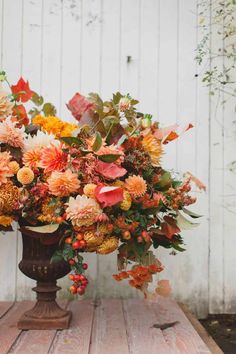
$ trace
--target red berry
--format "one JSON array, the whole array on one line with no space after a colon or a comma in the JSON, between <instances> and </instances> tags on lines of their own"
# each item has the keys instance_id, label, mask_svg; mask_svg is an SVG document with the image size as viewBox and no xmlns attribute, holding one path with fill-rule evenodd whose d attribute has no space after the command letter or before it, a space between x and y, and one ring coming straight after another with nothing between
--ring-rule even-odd
<instances>
[{"instance_id":1,"label":"red berry","mask_svg":"<svg viewBox=\"0 0 236 354\"><path fill-rule=\"evenodd\" d=\"M76 235L76 239L80 241L83 240L84 237L83 234L79 233Z\"/></svg>"},{"instance_id":2,"label":"red berry","mask_svg":"<svg viewBox=\"0 0 236 354\"><path fill-rule=\"evenodd\" d=\"M86 241L84 240L79 241L80 243L80 248L82 248L86 247Z\"/></svg>"},{"instance_id":3,"label":"red berry","mask_svg":"<svg viewBox=\"0 0 236 354\"><path fill-rule=\"evenodd\" d=\"M139 242L137 243L142 243L143 241L143 240L142 236L138 236L137 241Z\"/></svg>"},{"instance_id":4,"label":"red berry","mask_svg":"<svg viewBox=\"0 0 236 354\"><path fill-rule=\"evenodd\" d=\"M74 281L78 282L79 280L80 282L81 276L79 274L75 274L74 277Z\"/></svg>"},{"instance_id":5,"label":"red berry","mask_svg":"<svg viewBox=\"0 0 236 354\"><path fill-rule=\"evenodd\" d=\"M77 288L77 292L79 295L83 295L85 291L85 289L81 287L79 287Z\"/></svg>"},{"instance_id":6,"label":"red berry","mask_svg":"<svg viewBox=\"0 0 236 354\"><path fill-rule=\"evenodd\" d=\"M72 242L72 238L71 237L67 237L64 242L67 244L71 244Z\"/></svg>"},{"instance_id":7,"label":"red berry","mask_svg":"<svg viewBox=\"0 0 236 354\"><path fill-rule=\"evenodd\" d=\"M83 269L86 270L88 269L88 264L87 263L83 263L82 266Z\"/></svg>"},{"instance_id":8,"label":"red berry","mask_svg":"<svg viewBox=\"0 0 236 354\"><path fill-rule=\"evenodd\" d=\"M75 265L75 263L76 263L74 259L69 259L68 262L71 266Z\"/></svg>"},{"instance_id":9,"label":"red berry","mask_svg":"<svg viewBox=\"0 0 236 354\"><path fill-rule=\"evenodd\" d=\"M72 248L75 250L80 248L80 242L82 241L75 241L74 243L73 241Z\"/></svg>"},{"instance_id":10,"label":"red berry","mask_svg":"<svg viewBox=\"0 0 236 354\"><path fill-rule=\"evenodd\" d=\"M77 287L74 285L73 284L70 288L70 292L73 294L76 294L77 292Z\"/></svg>"},{"instance_id":11,"label":"red berry","mask_svg":"<svg viewBox=\"0 0 236 354\"><path fill-rule=\"evenodd\" d=\"M69 279L72 281L74 281L74 275L73 274L69 274Z\"/></svg>"}]
</instances>

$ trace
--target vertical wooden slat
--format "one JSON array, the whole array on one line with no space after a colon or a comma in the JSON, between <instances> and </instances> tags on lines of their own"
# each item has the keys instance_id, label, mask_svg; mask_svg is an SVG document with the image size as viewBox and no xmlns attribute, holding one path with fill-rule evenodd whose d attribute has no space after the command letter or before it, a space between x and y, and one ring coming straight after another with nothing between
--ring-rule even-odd
<instances>
[{"instance_id":1,"label":"vertical wooden slat","mask_svg":"<svg viewBox=\"0 0 236 354\"><path fill-rule=\"evenodd\" d=\"M29 81L31 89L37 92L40 91L41 74L40 70L41 66L41 39L42 29L41 25L42 19L42 0L37 1L25 0L24 3L23 26L22 31L22 75L24 79ZM17 300L29 299L34 300L35 296L31 289L34 286L35 282L27 277L17 269L16 296ZM18 234L17 265L22 258L22 241L21 234L19 231Z\"/></svg>"},{"instance_id":2,"label":"vertical wooden slat","mask_svg":"<svg viewBox=\"0 0 236 354\"><path fill-rule=\"evenodd\" d=\"M12 2L4 1L2 8L3 9L2 18L4 25L4 29L2 25L3 32L1 34L1 65L2 65L1 69L7 72L9 81L15 84L19 78L21 73L22 65L21 54L22 56L22 0L16 0L13 7ZM17 241L16 232L11 232L4 235L0 235L1 248L0 249L0 267L1 271L0 284L0 300L15 300L16 281L17 261L16 263L17 255ZM10 33L14 34L9 38Z\"/></svg>"},{"instance_id":3,"label":"vertical wooden slat","mask_svg":"<svg viewBox=\"0 0 236 354\"><path fill-rule=\"evenodd\" d=\"M88 354L91 334L93 317L94 311L94 306L91 300L85 300L81 301L75 301L71 302L68 308L72 311L73 315L70 327L69 329L64 331L58 332L52 344L49 354L55 353L54 354L60 353L73 354L78 350L80 354Z\"/></svg>"},{"instance_id":4,"label":"vertical wooden slat","mask_svg":"<svg viewBox=\"0 0 236 354\"><path fill-rule=\"evenodd\" d=\"M158 352L158 354L172 354L164 338L161 330L156 328L151 327L156 323L155 315L152 308L143 300L131 299L133 300L123 300L124 311L129 347L130 354L139 354L146 353L153 354Z\"/></svg>"},{"instance_id":5,"label":"vertical wooden slat","mask_svg":"<svg viewBox=\"0 0 236 354\"><path fill-rule=\"evenodd\" d=\"M215 96L210 95L210 160L210 181L209 185L210 193L210 229L209 276L209 287L210 309L211 314L212 313L224 312L224 260L223 256L224 244L224 217L224 187L225 189L224 172L225 165L224 158L224 121L222 101L222 95L219 96L217 92ZM219 34L217 34L217 28L212 25L211 30L211 37L210 50L214 53L218 53L220 47L222 54L223 52L223 36L221 41L219 41ZM214 61L211 65L217 64L219 70L223 70L223 56ZM223 19L220 25L223 26Z\"/></svg>"},{"instance_id":6,"label":"vertical wooden slat","mask_svg":"<svg viewBox=\"0 0 236 354\"><path fill-rule=\"evenodd\" d=\"M117 299L110 299L108 300L102 300L98 305L95 310L92 335L90 349L89 353L92 354L118 354L116 353L128 354L129 352L127 339L126 334L126 330L123 311L122 306L122 301Z\"/></svg>"}]
</instances>

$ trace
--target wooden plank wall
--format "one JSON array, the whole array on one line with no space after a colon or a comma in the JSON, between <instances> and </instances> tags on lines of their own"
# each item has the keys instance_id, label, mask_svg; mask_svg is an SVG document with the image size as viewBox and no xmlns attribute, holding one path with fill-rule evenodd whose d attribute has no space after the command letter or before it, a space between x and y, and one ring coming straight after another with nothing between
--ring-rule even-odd
<instances>
[{"instance_id":1,"label":"wooden plank wall","mask_svg":"<svg viewBox=\"0 0 236 354\"><path fill-rule=\"evenodd\" d=\"M193 231L184 233L188 252L170 257L167 250L157 251L166 268L160 277L170 279L176 298L186 303L201 317L208 312L231 312L236 310L235 285L231 280L233 276L233 249L236 241L231 225L235 224L235 203L233 199L233 175L224 168L230 161L230 152L235 145L235 138L231 132L233 120L225 118L232 115L231 110L218 112L217 120L213 115L214 100L209 101L208 91L195 76L198 70L194 58L197 41L201 34L198 27L197 8L198 0L10 0L0 0L0 67L8 72L9 80L14 83L20 74L30 80L32 87L58 106L59 115L67 120L71 120L64 104L77 90L84 94L97 90L104 98L109 98L114 91L128 92L141 101L138 108L153 115L164 126L178 122L183 126L190 121L195 125L195 129L184 135L180 141L167 146L163 163L168 168L176 168L181 172L188 170L195 174L208 185L208 192L199 196L199 200L194 209L204 215L200 227ZM17 264L21 257L21 236L16 232L0 238L0 300L27 299L32 298L31 287L32 281L27 279L17 271ZM110 255L106 257L90 254L85 256L89 263L89 274L91 282L88 296L130 296L137 297L137 293L124 284L118 284L112 280L111 276L116 270L116 255ZM61 296L68 296L66 288L69 281L65 279L60 282L64 287Z\"/></svg>"}]
</instances>

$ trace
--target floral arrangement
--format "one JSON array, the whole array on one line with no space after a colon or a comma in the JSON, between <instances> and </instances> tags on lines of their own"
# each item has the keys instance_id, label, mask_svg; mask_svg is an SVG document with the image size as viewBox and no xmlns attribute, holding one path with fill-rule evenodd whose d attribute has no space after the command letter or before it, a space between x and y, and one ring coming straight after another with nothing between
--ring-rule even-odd
<instances>
[{"instance_id":1,"label":"floral arrangement","mask_svg":"<svg viewBox=\"0 0 236 354\"><path fill-rule=\"evenodd\" d=\"M30 89L29 84L21 77L15 86L9 84L5 72L0 72L0 81L8 86L8 92L0 90L0 231L10 231L13 220L24 219L29 230L42 233L61 234L57 250L51 262L62 258L70 264L72 272L69 276L73 283L70 290L73 294L84 294L88 281L84 274L88 266L83 260L83 252L94 252L105 255L118 250L118 274L112 275L117 282L127 278L130 285L147 293L148 283L152 281L153 274L161 272L164 268L150 249L161 247L170 248L172 253L184 250L180 230L195 226L184 214L194 218L199 216L186 208L195 202L195 198L189 195L192 182L198 182L199 188L204 188L189 172L182 178L160 167L164 145L179 137L176 126L161 129L158 122L152 122L152 116L138 112L135 107L139 103L128 95L114 94L112 99L104 102L97 94L92 93L86 98L78 93L66 104L74 119L74 124L63 121L56 116L56 108L50 103L45 103L43 98ZM191 129L191 124L183 130Z\"/></svg>"}]
</instances>

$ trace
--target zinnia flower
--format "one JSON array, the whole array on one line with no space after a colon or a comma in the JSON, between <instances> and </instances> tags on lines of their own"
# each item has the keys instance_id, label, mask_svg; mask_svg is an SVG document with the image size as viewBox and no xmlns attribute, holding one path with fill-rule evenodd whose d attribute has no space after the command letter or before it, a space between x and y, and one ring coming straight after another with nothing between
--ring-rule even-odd
<instances>
[{"instance_id":1,"label":"zinnia flower","mask_svg":"<svg viewBox=\"0 0 236 354\"><path fill-rule=\"evenodd\" d=\"M0 152L0 186L3 184L7 182L9 177L13 176L13 174L10 168L9 163L10 165L10 160L11 156L9 152Z\"/></svg>"},{"instance_id":2,"label":"zinnia flower","mask_svg":"<svg viewBox=\"0 0 236 354\"><path fill-rule=\"evenodd\" d=\"M30 150L24 153L23 156L23 161L24 165L33 169L39 167L41 157L41 153L40 149L33 149L35 150Z\"/></svg>"},{"instance_id":3,"label":"zinnia flower","mask_svg":"<svg viewBox=\"0 0 236 354\"><path fill-rule=\"evenodd\" d=\"M146 182L141 176L137 176L133 175L134 176L129 176L125 181L125 187L130 194L135 197L140 197L145 194L146 190L147 190L147 186Z\"/></svg>"},{"instance_id":4,"label":"zinnia flower","mask_svg":"<svg viewBox=\"0 0 236 354\"><path fill-rule=\"evenodd\" d=\"M44 168L45 172L60 171L64 170L66 168L67 164L67 154L63 151L61 146L57 146L51 143L49 147L45 147L41 152L40 167Z\"/></svg>"},{"instance_id":5,"label":"zinnia flower","mask_svg":"<svg viewBox=\"0 0 236 354\"><path fill-rule=\"evenodd\" d=\"M23 167L19 169L17 173L17 179L21 184L25 185L29 184L33 181L34 177L34 172L28 167Z\"/></svg>"},{"instance_id":6,"label":"zinnia flower","mask_svg":"<svg viewBox=\"0 0 236 354\"><path fill-rule=\"evenodd\" d=\"M66 211L68 221L69 220L71 220L73 225L81 227L82 226L89 226L93 224L96 220L96 217L102 213L102 211L99 205L94 199L86 197L85 195L80 196L79 194L76 198L70 197Z\"/></svg>"},{"instance_id":7,"label":"zinnia flower","mask_svg":"<svg viewBox=\"0 0 236 354\"><path fill-rule=\"evenodd\" d=\"M51 176L48 178L47 183L48 181L49 190L53 195L58 196L68 196L73 193L74 193L78 190L80 186L80 182L78 179L76 174L72 173L72 171L71 170L67 170L64 172L60 172L56 171L52 172Z\"/></svg>"},{"instance_id":8,"label":"zinnia flower","mask_svg":"<svg viewBox=\"0 0 236 354\"><path fill-rule=\"evenodd\" d=\"M7 118L4 122L0 122L0 143L4 143L17 148L23 148L24 146L24 136L25 138L24 128L16 128L16 122L13 123L10 119L11 118Z\"/></svg>"},{"instance_id":9,"label":"zinnia flower","mask_svg":"<svg viewBox=\"0 0 236 354\"><path fill-rule=\"evenodd\" d=\"M142 145L146 153L147 152L150 156L152 165L155 166L159 166L160 164L160 159L163 153L163 150L161 145L161 141L159 140L154 136L150 133L148 133L148 134L144 136L142 141Z\"/></svg>"}]
</instances>

